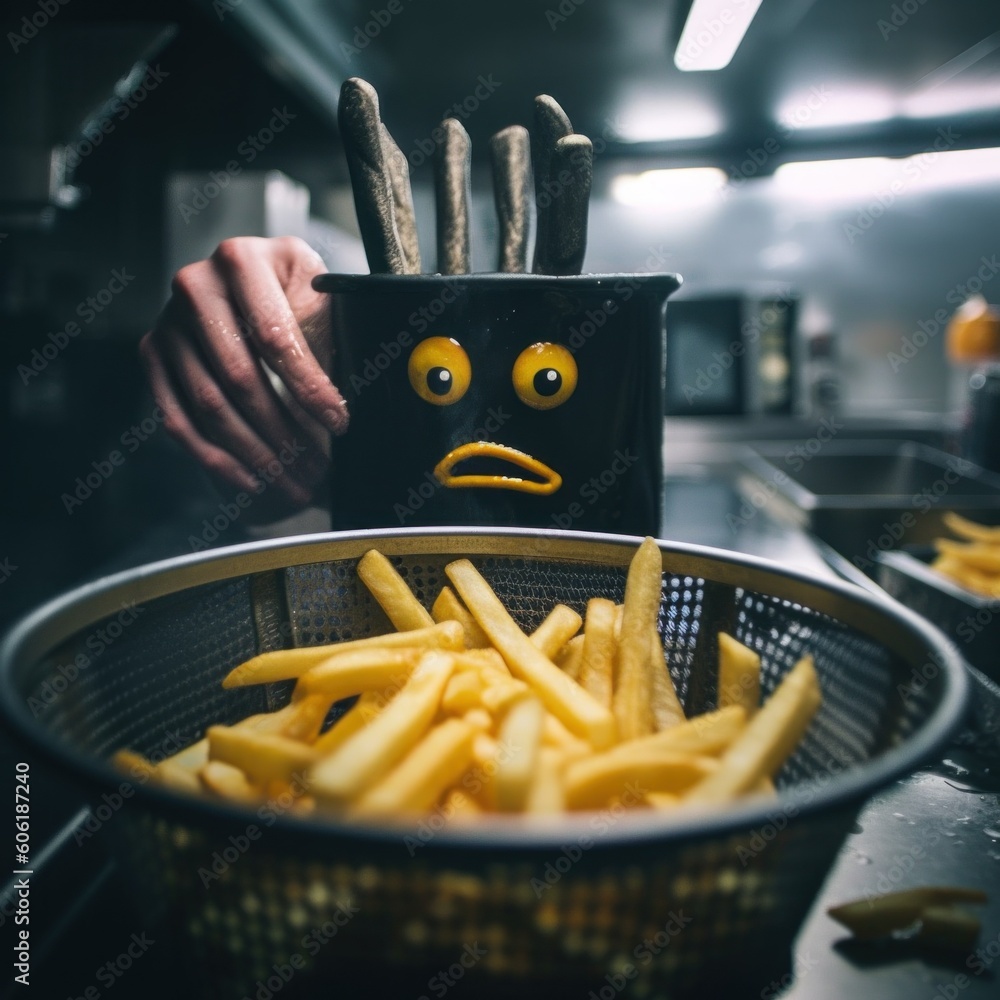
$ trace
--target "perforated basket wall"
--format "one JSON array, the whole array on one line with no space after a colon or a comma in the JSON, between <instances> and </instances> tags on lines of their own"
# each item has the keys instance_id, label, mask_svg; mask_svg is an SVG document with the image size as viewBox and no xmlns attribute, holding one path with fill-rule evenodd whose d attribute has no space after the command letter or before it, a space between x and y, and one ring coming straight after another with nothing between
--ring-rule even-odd
<instances>
[{"instance_id":1,"label":"perforated basket wall","mask_svg":"<svg viewBox=\"0 0 1000 1000\"><path fill-rule=\"evenodd\" d=\"M681 823L661 814L626 815L614 809L543 828L494 823L462 827L438 812L405 829L368 830L324 820L293 819L281 801L247 811L140 787L108 825L135 880L137 901L180 943L179 954L220 997L247 997L279 969L295 969L283 996L318 981L345 984L354 973L385 978L392 968L414 970L418 993L427 991L427 970L446 969L464 955L483 985L518 978L595 986L638 978L680 994L737 976L764 984L788 967L791 942L865 796L893 775L914 768L958 724L964 693L960 662L938 635L904 613L840 586L818 584L738 556L664 543L663 594L659 627L675 684L689 715L715 706L716 633L725 629L761 653L765 695L804 652L814 655L823 690L823 708L777 781L780 798ZM386 552L427 607L445 580L445 563L461 555L472 557L525 630L537 625L557 600L583 611L589 596L621 598L635 540L610 535L446 532L335 535L248 546L144 570L73 595L24 624L5 645L3 707L27 739L55 754L60 768L90 783L95 796L122 783L102 762L120 746L152 756L195 742L209 725L280 706L288 685L222 691L218 682L232 666L261 650L344 640L389 630L384 615L354 575L355 560L373 544Z\"/></svg>"}]
</instances>

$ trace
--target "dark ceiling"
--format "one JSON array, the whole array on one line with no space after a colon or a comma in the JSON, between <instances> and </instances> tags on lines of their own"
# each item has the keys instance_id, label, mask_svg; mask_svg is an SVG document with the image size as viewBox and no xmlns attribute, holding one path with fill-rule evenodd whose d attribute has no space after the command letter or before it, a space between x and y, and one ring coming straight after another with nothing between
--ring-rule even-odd
<instances>
[{"instance_id":1,"label":"dark ceiling","mask_svg":"<svg viewBox=\"0 0 1000 1000\"><path fill-rule=\"evenodd\" d=\"M496 86L464 120L480 151L490 133L514 121L529 122L533 94L549 92L563 104L578 130L627 154L723 165L770 138L788 157L917 152L930 146L940 127L951 128L954 148L1000 144L1000 5L992 0L765 0L730 66L718 72L683 73L674 67L673 53L688 0L511 0L490 4L444 0L198 0L206 13L243 34L276 73L286 76L332 115L340 81L354 74L370 80L380 93L384 119L405 151L427 136L449 107L473 96L481 77Z\"/></svg>"}]
</instances>

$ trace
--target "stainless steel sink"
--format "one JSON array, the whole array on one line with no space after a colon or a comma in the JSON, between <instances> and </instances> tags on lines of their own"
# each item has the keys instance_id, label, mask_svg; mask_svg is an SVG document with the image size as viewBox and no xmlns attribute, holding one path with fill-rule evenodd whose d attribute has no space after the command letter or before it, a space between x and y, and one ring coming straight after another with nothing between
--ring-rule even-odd
<instances>
[{"instance_id":1,"label":"stainless steel sink","mask_svg":"<svg viewBox=\"0 0 1000 1000\"><path fill-rule=\"evenodd\" d=\"M744 502L740 516L753 516L758 509L765 509L777 517L812 532L864 570L874 570L877 553L915 542L926 542L945 533L940 516L948 509L986 523L1000 523L1000 477L948 453L911 441L823 441L813 437L808 440L753 442L741 450L739 486Z\"/></svg>"}]
</instances>

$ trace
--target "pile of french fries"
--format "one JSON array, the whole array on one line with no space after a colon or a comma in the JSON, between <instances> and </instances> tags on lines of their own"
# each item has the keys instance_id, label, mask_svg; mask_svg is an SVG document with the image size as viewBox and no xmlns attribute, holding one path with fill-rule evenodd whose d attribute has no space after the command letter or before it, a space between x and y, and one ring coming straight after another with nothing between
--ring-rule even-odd
<instances>
[{"instance_id":1,"label":"pile of french fries","mask_svg":"<svg viewBox=\"0 0 1000 1000\"><path fill-rule=\"evenodd\" d=\"M943 522L960 540L936 539L934 544L938 554L931 564L934 569L976 594L1000 599L1000 526L986 526L967 519L953 512L946 512L942 518Z\"/></svg>"},{"instance_id":2,"label":"pile of french fries","mask_svg":"<svg viewBox=\"0 0 1000 1000\"><path fill-rule=\"evenodd\" d=\"M623 605L595 595L581 614L559 603L531 635L523 631L470 560L458 559L445 568L449 579L428 613L384 555L372 549L361 558L356 570L397 631L355 641L263 653L234 668L223 680L223 688L295 680L291 701L279 710L208 729L205 738L155 766L127 750L114 756L118 766L157 782L242 803L259 803L284 793L297 813L318 810L359 817L413 816L439 809L452 818L499 812L549 815L621 805L660 809L723 803L745 794L773 793L772 779L802 737L821 700L813 658L804 656L760 706L760 656L728 635L719 634L717 709L688 719L675 691L657 630L663 570L659 546L647 537L631 559ZM357 701L331 725L327 722L334 704L357 695Z\"/></svg>"}]
</instances>

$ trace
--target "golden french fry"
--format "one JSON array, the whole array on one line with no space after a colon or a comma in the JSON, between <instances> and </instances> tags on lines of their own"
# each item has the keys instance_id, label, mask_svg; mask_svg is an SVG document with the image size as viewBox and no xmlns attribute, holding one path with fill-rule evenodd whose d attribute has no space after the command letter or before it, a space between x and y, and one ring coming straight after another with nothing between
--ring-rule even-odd
<instances>
[{"instance_id":1,"label":"golden french fry","mask_svg":"<svg viewBox=\"0 0 1000 1000\"><path fill-rule=\"evenodd\" d=\"M620 738L625 741L653 732L652 698L650 630L655 628L661 599L662 579L662 556L654 540L647 536L631 560L627 578L620 637L618 647L613 708Z\"/></svg>"},{"instance_id":2,"label":"golden french fry","mask_svg":"<svg viewBox=\"0 0 1000 1000\"><path fill-rule=\"evenodd\" d=\"M291 703L273 712L254 714L232 724L236 727L248 729L261 733L271 733L277 735L281 735L284 728L294 716L297 710L297 706ZM205 760L207 760L207 739L205 745Z\"/></svg>"},{"instance_id":3,"label":"golden french fry","mask_svg":"<svg viewBox=\"0 0 1000 1000\"><path fill-rule=\"evenodd\" d=\"M314 748L286 737L270 734L261 734L245 728L222 726L212 726L207 731L210 759L223 761L242 770L253 783L265 783L272 780L288 781L294 774L306 772L318 757Z\"/></svg>"},{"instance_id":4,"label":"golden french fry","mask_svg":"<svg viewBox=\"0 0 1000 1000\"><path fill-rule=\"evenodd\" d=\"M430 648L461 649L466 639L460 623L452 621L443 621L426 627L332 644L273 651L260 654L234 668L223 680L222 686L227 689L254 684L271 683L300 677L312 668L334 656L358 650L411 648L418 649Z\"/></svg>"},{"instance_id":5,"label":"golden french fry","mask_svg":"<svg viewBox=\"0 0 1000 1000\"><path fill-rule=\"evenodd\" d=\"M405 581L382 553L372 549L365 553L358 562L357 573L396 628L401 631L433 626L434 620L431 615L418 601Z\"/></svg>"},{"instance_id":6,"label":"golden french fry","mask_svg":"<svg viewBox=\"0 0 1000 1000\"><path fill-rule=\"evenodd\" d=\"M442 801L440 812L451 820L460 820L474 818L480 816L484 811L482 807L469 793L457 788L452 788L447 792Z\"/></svg>"},{"instance_id":7,"label":"golden french fry","mask_svg":"<svg viewBox=\"0 0 1000 1000\"><path fill-rule=\"evenodd\" d=\"M487 710L482 708L473 708L463 713L463 717L468 723L481 732L489 732L493 727L493 718Z\"/></svg>"},{"instance_id":8,"label":"golden french fry","mask_svg":"<svg viewBox=\"0 0 1000 1000\"><path fill-rule=\"evenodd\" d=\"M148 781L153 777L156 765L140 754L126 748L122 748L114 752L110 759L110 763L119 771L138 781Z\"/></svg>"},{"instance_id":9,"label":"golden french fry","mask_svg":"<svg viewBox=\"0 0 1000 1000\"><path fill-rule=\"evenodd\" d=\"M679 795L667 792L660 792L650 791L645 794L645 800L649 806L655 809L669 809L678 805L681 800Z\"/></svg>"},{"instance_id":10,"label":"golden french fry","mask_svg":"<svg viewBox=\"0 0 1000 1000\"><path fill-rule=\"evenodd\" d=\"M585 737L596 748L601 749L612 744L616 737L615 720L611 713L545 657L522 631L473 564L467 560L458 560L445 567L453 586L506 661L513 675L527 682L539 695L547 708L564 722L570 730Z\"/></svg>"},{"instance_id":11,"label":"golden french fry","mask_svg":"<svg viewBox=\"0 0 1000 1000\"><path fill-rule=\"evenodd\" d=\"M476 734L473 744L473 756L476 763L482 765L495 761L499 754L500 748L498 740L484 732L480 732Z\"/></svg>"},{"instance_id":12,"label":"golden french fry","mask_svg":"<svg viewBox=\"0 0 1000 1000\"><path fill-rule=\"evenodd\" d=\"M396 765L427 730L439 706L442 694L454 668L454 658L446 652L432 650L424 653L405 685L386 707L365 726L352 735L333 752L319 760L311 770L311 790L317 798L335 804L352 801Z\"/></svg>"},{"instance_id":13,"label":"golden french fry","mask_svg":"<svg viewBox=\"0 0 1000 1000\"><path fill-rule=\"evenodd\" d=\"M935 546L940 553L959 559L964 564L981 572L992 574L1000 573L1000 546L983 542L971 542L967 543L957 542L946 539L936 539Z\"/></svg>"},{"instance_id":14,"label":"golden french fry","mask_svg":"<svg viewBox=\"0 0 1000 1000\"><path fill-rule=\"evenodd\" d=\"M457 621L462 627L465 637L465 643L468 649L488 648L490 644L488 638L466 607L461 602L450 587L446 585L442 588L431 609L431 614L435 621L441 623L448 620Z\"/></svg>"},{"instance_id":15,"label":"golden french fry","mask_svg":"<svg viewBox=\"0 0 1000 1000\"><path fill-rule=\"evenodd\" d=\"M686 715L677 695L665 656L663 644L656 626L650 631L651 655L651 708L655 732L667 730L685 721Z\"/></svg>"},{"instance_id":16,"label":"golden french fry","mask_svg":"<svg viewBox=\"0 0 1000 1000\"><path fill-rule=\"evenodd\" d=\"M462 778L461 785L462 790L473 797L484 810L492 811L496 809L494 784L499 760L505 755L506 751L497 740L486 731L481 730L476 733L473 743L473 765L469 772Z\"/></svg>"},{"instance_id":17,"label":"golden french fry","mask_svg":"<svg viewBox=\"0 0 1000 1000\"><path fill-rule=\"evenodd\" d=\"M746 710L748 717L752 716L758 708L760 699L760 656L755 652L725 632L718 632L718 694L717 703L720 708L733 704L741 704Z\"/></svg>"},{"instance_id":18,"label":"golden french fry","mask_svg":"<svg viewBox=\"0 0 1000 1000\"><path fill-rule=\"evenodd\" d=\"M565 760L561 752L550 747L543 747L539 749L536 767L524 805L524 811L529 814L540 815L555 815L565 811L565 792L562 774Z\"/></svg>"},{"instance_id":19,"label":"golden french fry","mask_svg":"<svg viewBox=\"0 0 1000 1000\"><path fill-rule=\"evenodd\" d=\"M554 715L546 711L543 723L543 731L542 736L544 745L561 750L566 757L579 757L589 755L592 751L590 745L585 741L573 735Z\"/></svg>"},{"instance_id":20,"label":"golden french fry","mask_svg":"<svg viewBox=\"0 0 1000 1000\"><path fill-rule=\"evenodd\" d=\"M684 792L718 772L720 765L718 759L659 750L626 752L623 747L621 752L597 754L568 763L565 774L566 802L569 809L590 809L603 807L616 796L624 803L639 804L649 792Z\"/></svg>"},{"instance_id":21,"label":"golden french fry","mask_svg":"<svg viewBox=\"0 0 1000 1000\"><path fill-rule=\"evenodd\" d=\"M201 792L202 787L195 771L186 766L180 765L168 758L156 765L150 779L151 783L177 791L197 794Z\"/></svg>"},{"instance_id":22,"label":"golden french fry","mask_svg":"<svg viewBox=\"0 0 1000 1000\"><path fill-rule=\"evenodd\" d=\"M443 792L465 772L473 760L472 746L477 730L463 720L451 718L430 730L396 767L361 797L357 804L358 812L385 814L426 811L439 799Z\"/></svg>"},{"instance_id":23,"label":"golden french fry","mask_svg":"<svg viewBox=\"0 0 1000 1000\"><path fill-rule=\"evenodd\" d=\"M487 686L481 693L480 700L483 707L494 715L502 714L514 702L528 695L531 689L527 683L513 678L509 678Z\"/></svg>"},{"instance_id":24,"label":"golden french fry","mask_svg":"<svg viewBox=\"0 0 1000 1000\"><path fill-rule=\"evenodd\" d=\"M277 807L281 812L288 810L298 814L307 814L313 811L315 807L315 799L305 793L304 776L296 775L291 780L273 779L264 784L264 803L271 808Z\"/></svg>"},{"instance_id":25,"label":"golden french fry","mask_svg":"<svg viewBox=\"0 0 1000 1000\"><path fill-rule=\"evenodd\" d=\"M570 639L559 652L554 661L559 668L569 677L575 681L579 680L582 665L585 636L577 635Z\"/></svg>"},{"instance_id":26,"label":"golden french fry","mask_svg":"<svg viewBox=\"0 0 1000 1000\"><path fill-rule=\"evenodd\" d=\"M942 559L932 567L962 587L975 593L984 593L990 586L989 577L963 564L957 559Z\"/></svg>"},{"instance_id":27,"label":"golden french fry","mask_svg":"<svg viewBox=\"0 0 1000 1000\"><path fill-rule=\"evenodd\" d=\"M721 802L749 791L764 777L773 777L801 739L821 702L821 693L812 657L807 655L800 659L721 757L722 766L717 772L707 777L688 793L685 801L695 803Z\"/></svg>"},{"instance_id":28,"label":"golden french fry","mask_svg":"<svg viewBox=\"0 0 1000 1000\"><path fill-rule=\"evenodd\" d=\"M307 743L314 743L319 735L325 720L335 699L324 693L306 695L291 705L293 711L277 734Z\"/></svg>"},{"instance_id":29,"label":"golden french fry","mask_svg":"<svg viewBox=\"0 0 1000 1000\"><path fill-rule=\"evenodd\" d=\"M444 711L459 714L478 707L482 704L481 697L485 688L485 684L479 671L473 670L466 670L453 674L450 678L443 694L441 704Z\"/></svg>"},{"instance_id":30,"label":"golden french fry","mask_svg":"<svg viewBox=\"0 0 1000 1000\"><path fill-rule=\"evenodd\" d=\"M512 702L499 727L498 742L509 748L509 752L498 760L494 784L497 808L506 812L521 811L525 806L537 767L545 711L540 699L529 695Z\"/></svg>"},{"instance_id":31,"label":"golden french fry","mask_svg":"<svg viewBox=\"0 0 1000 1000\"><path fill-rule=\"evenodd\" d=\"M582 687L590 693L597 701L608 709L612 708L613 680L616 646L614 631L616 612L614 601L602 598L593 598L587 602L584 629L584 638L579 680Z\"/></svg>"},{"instance_id":32,"label":"golden french fry","mask_svg":"<svg viewBox=\"0 0 1000 1000\"><path fill-rule=\"evenodd\" d=\"M605 752L609 755L666 752L682 754L687 753L700 756L716 756L730 746L746 726L746 713L742 706L733 705L686 720L660 732L619 744Z\"/></svg>"},{"instance_id":33,"label":"golden french fry","mask_svg":"<svg viewBox=\"0 0 1000 1000\"><path fill-rule=\"evenodd\" d=\"M249 781L244 772L239 768L219 760L210 760L205 763L199 772L199 779L206 790L217 796L235 802L246 803L259 802L262 798L261 790Z\"/></svg>"},{"instance_id":34,"label":"golden french fry","mask_svg":"<svg viewBox=\"0 0 1000 1000\"><path fill-rule=\"evenodd\" d=\"M188 746L160 763L178 767L196 773L208 759L208 740L204 738Z\"/></svg>"},{"instance_id":35,"label":"golden french fry","mask_svg":"<svg viewBox=\"0 0 1000 1000\"><path fill-rule=\"evenodd\" d=\"M852 901L827 909L828 915L846 927L858 940L869 940L883 937L895 931L907 929L923 918L924 913L931 909L933 922L941 924L940 911L948 909L957 903L984 903L988 901L986 893L980 890L949 886L925 886Z\"/></svg>"},{"instance_id":36,"label":"golden french fry","mask_svg":"<svg viewBox=\"0 0 1000 1000\"><path fill-rule=\"evenodd\" d=\"M197 776L197 770L204 764L203 745L208 746L203 739L176 754L155 764L140 754L127 749L120 749L113 754L111 762L116 768L136 780L174 789L179 791L199 793L202 789Z\"/></svg>"},{"instance_id":37,"label":"golden french fry","mask_svg":"<svg viewBox=\"0 0 1000 1000\"><path fill-rule=\"evenodd\" d=\"M762 777L750 791L750 794L766 796L772 798L777 795L777 790L773 780L769 777Z\"/></svg>"},{"instance_id":38,"label":"golden french fry","mask_svg":"<svg viewBox=\"0 0 1000 1000\"><path fill-rule=\"evenodd\" d=\"M536 647L546 656L551 659L556 656L566 643L577 634L583 622L579 614L565 604L557 604L529 637Z\"/></svg>"},{"instance_id":39,"label":"golden french fry","mask_svg":"<svg viewBox=\"0 0 1000 1000\"><path fill-rule=\"evenodd\" d=\"M965 564L960 557L952 555L939 555L931 564L932 568L951 579L966 589L980 595L992 597L1000 597L1000 575L990 575Z\"/></svg>"},{"instance_id":40,"label":"golden french fry","mask_svg":"<svg viewBox=\"0 0 1000 1000\"><path fill-rule=\"evenodd\" d=\"M296 684L295 697L321 693L328 696L334 701L370 690L382 690L401 686L412 673L423 651L414 649L368 649L345 652L331 657L301 676Z\"/></svg>"},{"instance_id":41,"label":"golden french fry","mask_svg":"<svg viewBox=\"0 0 1000 1000\"><path fill-rule=\"evenodd\" d=\"M938 555L930 563L931 567L943 573L949 574L961 571L964 567L960 559L950 556Z\"/></svg>"},{"instance_id":42,"label":"golden french fry","mask_svg":"<svg viewBox=\"0 0 1000 1000\"><path fill-rule=\"evenodd\" d=\"M986 542L1000 544L1000 526L989 526L977 523L964 517L953 511L947 511L942 514L942 521L947 528L960 537L973 541Z\"/></svg>"},{"instance_id":43,"label":"golden french fry","mask_svg":"<svg viewBox=\"0 0 1000 1000\"><path fill-rule=\"evenodd\" d=\"M491 682L501 679L510 679L510 672L502 656L491 647L459 651L454 654L456 672L471 670L478 671L486 681Z\"/></svg>"}]
</instances>

